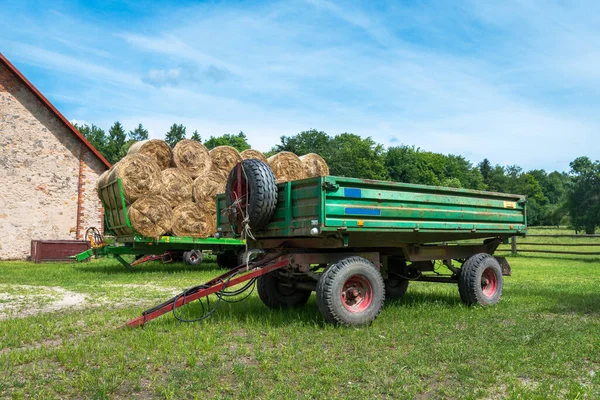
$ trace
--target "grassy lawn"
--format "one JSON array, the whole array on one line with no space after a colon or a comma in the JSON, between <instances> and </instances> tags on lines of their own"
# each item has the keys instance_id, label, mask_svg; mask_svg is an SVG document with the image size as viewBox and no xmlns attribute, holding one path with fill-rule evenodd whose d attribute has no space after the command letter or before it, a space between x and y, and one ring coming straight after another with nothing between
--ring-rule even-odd
<instances>
[{"instance_id":1,"label":"grassy lawn","mask_svg":"<svg viewBox=\"0 0 600 400\"><path fill-rule=\"evenodd\" d=\"M506 278L502 303L492 308L463 307L455 285L412 282L404 299L387 303L381 315L371 326L360 328L337 328L324 323L313 297L305 308L292 311L271 311L264 307L255 293L243 303L223 304L209 320L191 324L180 324L169 314L140 329L123 328L124 322L183 288L205 281L221 272L212 261L193 268L178 264L147 263L131 274L113 260L100 260L83 264L4 262L0 266L0 397L73 398L347 398L359 396L363 398L600 398L600 258L565 256L521 256L510 258L514 276Z\"/></svg>"}]
</instances>

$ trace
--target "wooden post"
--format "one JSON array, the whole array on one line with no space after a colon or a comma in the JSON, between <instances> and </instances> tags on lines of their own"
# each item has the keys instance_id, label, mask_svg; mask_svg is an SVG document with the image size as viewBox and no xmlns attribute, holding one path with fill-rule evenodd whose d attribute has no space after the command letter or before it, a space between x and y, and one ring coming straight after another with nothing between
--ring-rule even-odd
<instances>
[{"instance_id":1,"label":"wooden post","mask_svg":"<svg viewBox=\"0 0 600 400\"><path fill-rule=\"evenodd\" d=\"M516 236L512 236L511 241L511 251L512 255L517 255L517 243Z\"/></svg>"}]
</instances>

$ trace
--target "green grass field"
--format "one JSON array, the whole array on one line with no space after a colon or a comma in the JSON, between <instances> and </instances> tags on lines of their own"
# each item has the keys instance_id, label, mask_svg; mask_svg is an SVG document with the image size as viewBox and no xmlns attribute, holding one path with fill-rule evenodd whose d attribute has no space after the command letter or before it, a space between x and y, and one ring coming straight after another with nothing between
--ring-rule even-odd
<instances>
[{"instance_id":1,"label":"green grass field","mask_svg":"<svg viewBox=\"0 0 600 400\"><path fill-rule=\"evenodd\" d=\"M272 311L263 306L255 293L243 303L223 304L211 318L196 324L180 324L169 314L149 323L144 329L126 329L122 325L145 309L186 287L203 282L221 272L212 261L196 267L173 264L150 263L139 267L136 273L128 273L118 262L108 259L83 264L10 262L0 262L0 397L27 398L286 398L540 398L600 398L600 258L569 256L522 256L510 257L514 276L506 278L503 298L498 306L487 308L462 306L456 285L412 282L404 299L387 303L381 315L371 326L359 328L337 328L324 323L313 297L304 309L289 311Z\"/></svg>"}]
</instances>

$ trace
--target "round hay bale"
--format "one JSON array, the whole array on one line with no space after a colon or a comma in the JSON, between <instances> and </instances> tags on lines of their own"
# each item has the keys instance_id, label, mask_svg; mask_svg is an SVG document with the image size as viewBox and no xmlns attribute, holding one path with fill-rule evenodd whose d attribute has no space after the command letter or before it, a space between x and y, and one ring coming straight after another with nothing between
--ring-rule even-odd
<instances>
[{"instance_id":1,"label":"round hay bale","mask_svg":"<svg viewBox=\"0 0 600 400\"><path fill-rule=\"evenodd\" d=\"M234 148L230 146L218 146L210 150L210 155L212 159L213 165L213 170L220 171L224 175L228 175L231 170L238 163L242 161L242 158L239 152Z\"/></svg>"},{"instance_id":2,"label":"round hay bale","mask_svg":"<svg viewBox=\"0 0 600 400\"><path fill-rule=\"evenodd\" d=\"M193 198L192 195L193 180L187 173L180 169L176 168L169 168L161 171L162 185L159 194L166 199L170 203L171 207L175 207L184 202L191 202Z\"/></svg>"},{"instance_id":3,"label":"round hay bale","mask_svg":"<svg viewBox=\"0 0 600 400\"><path fill-rule=\"evenodd\" d=\"M264 155L263 153L253 149L249 149L242 151L240 154L243 160L244 159L257 159L267 164L267 159Z\"/></svg>"},{"instance_id":4,"label":"round hay bale","mask_svg":"<svg viewBox=\"0 0 600 400\"><path fill-rule=\"evenodd\" d=\"M157 195L149 195L134 202L128 209L129 216L132 227L140 234L146 237L157 238L171 231L173 223L173 211L167 199Z\"/></svg>"},{"instance_id":5,"label":"round hay bale","mask_svg":"<svg viewBox=\"0 0 600 400\"><path fill-rule=\"evenodd\" d=\"M325 176L329 175L329 169L327 164L325 160L319 155L315 153L310 153L299 157L304 167L305 177L310 177Z\"/></svg>"},{"instance_id":6,"label":"round hay bale","mask_svg":"<svg viewBox=\"0 0 600 400\"><path fill-rule=\"evenodd\" d=\"M201 176L195 179L193 185L193 195L194 201L212 212L216 212L216 195L225 192L227 179L227 175L222 174L219 170L212 170L205 176Z\"/></svg>"},{"instance_id":7,"label":"round hay bale","mask_svg":"<svg viewBox=\"0 0 600 400\"><path fill-rule=\"evenodd\" d=\"M207 174L212 169L212 159L206 147L199 142L194 140L180 140L175 146L173 150L173 163L176 167L181 169L188 173L193 178Z\"/></svg>"},{"instance_id":8,"label":"round hay bale","mask_svg":"<svg viewBox=\"0 0 600 400\"><path fill-rule=\"evenodd\" d=\"M161 170L167 169L171 166L172 154L169 144L162 140L156 139L151 139L137 142L131 145L127 154L145 154L154 160Z\"/></svg>"},{"instance_id":9,"label":"round hay bale","mask_svg":"<svg viewBox=\"0 0 600 400\"><path fill-rule=\"evenodd\" d=\"M278 183L292 181L302 179L305 177L303 164L299 157L293 153L285 151L283 151L268 158L268 163L274 174Z\"/></svg>"},{"instance_id":10,"label":"round hay bale","mask_svg":"<svg viewBox=\"0 0 600 400\"><path fill-rule=\"evenodd\" d=\"M126 156L113 166L108 174L102 175L98 182L98 187L102 187L120 177L123 190L123 194L125 199L129 205L141 197L158 193L162 184L161 171L157 164L149 157L143 154L133 154ZM102 199L111 209L123 207L117 200L119 195L117 186L114 187L115 196L112 195L112 190L102 192Z\"/></svg>"},{"instance_id":11,"label":"round hay bale","mask_svg":"<svg viewBox=\"0 0 600 400\"><path fill-rule=\"evenodd\" d=\"M212 236L216 230L216 215L209 210L208 210L200 204L191 202L179 204L173 211L173 224L172 231L175 236L187 236L199 238L204 238Z\"/></svg>"}]
</instances>

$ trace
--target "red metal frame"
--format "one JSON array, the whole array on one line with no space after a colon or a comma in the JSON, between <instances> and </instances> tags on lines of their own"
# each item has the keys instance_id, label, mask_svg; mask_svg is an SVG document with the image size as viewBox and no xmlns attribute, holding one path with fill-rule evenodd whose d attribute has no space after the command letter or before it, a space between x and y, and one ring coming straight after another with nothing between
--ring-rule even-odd
<instances>
[{"instance_id":1,"label":"red metal frame","mask_svg":"<svg viewBox=\"0 0 600 400\"><path fill-rule=\"evenodd\" d=\"M286 256L281 256L264 266L254 266L244 275L227 280L231 276L248 268L246 264L241 265L207 282L204 286L210 286L205 289L201 289L196 292L179 298L175 304L170 303L150 313L148 313L129 321L127 325L131 327L135 327L140 326L151 320L193 301L210 295L220 291L226 287L230 287L257 277L261 276L278 269L285 267L289 265L289 258Z\"/></svg>"}]
</instances>

